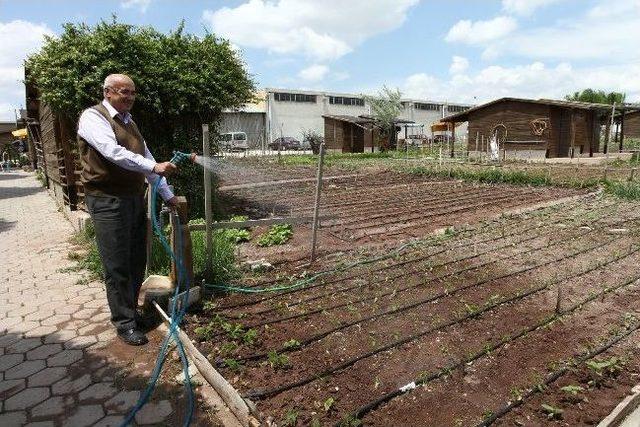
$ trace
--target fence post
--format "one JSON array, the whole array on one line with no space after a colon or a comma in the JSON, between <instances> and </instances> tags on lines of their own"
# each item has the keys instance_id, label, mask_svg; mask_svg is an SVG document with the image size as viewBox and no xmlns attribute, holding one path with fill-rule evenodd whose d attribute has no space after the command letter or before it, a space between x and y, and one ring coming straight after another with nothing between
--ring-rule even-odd
<instances>
[{"instance_id":1,"label":"fence post","mask_svg":"<svg viewBox=\"0 0 640 427\"><path fill-rule=\"evenodd\" d=\"M629 181L633 181L634 179L636 168L631 168L630 173Z\"/></svg>"},{"instance_id":2,"label":"fence post","mask_svg":"<svg viewBox=\"0 0 640 427\"><path fill-rule=\"evenodd\" d=\"M204 197L205 223L206 238L205 277L210 280L212 255L212 203L211 180L211 172L208 167L203 167L204 179L204 188L205 192ZM206 161L210 160L209 128L208 124L202 124L203 138L203 155Z\"/></svg>"},{"instance_id":3,"label":"fence post","mask_svg":"<svg viewBox=\"0 0 640 427\"><path fill-rule=\"evenodd\" d=\"M171 230L171 246L174 253L178 257L182 256L182 261L187 278L182 278L189 281L189 283L193 283L193 272L192 249L192 245L190 233L188 226L188 208L185 196L177 196L177 205L176 212L172 212L170 216ZM173 259L171 265L171 282L178 285L178 267Z\"/></svg>"},{"instance_id":4,"label":"fence post","mask_svg":"<svg viewBox=\"0 0 640 427\"><path fill-rule=\"evenodd\" d=\"M323 166L324 158L324 142L320 146L317 175L317 181L315 199L314 214L312 227L311 262L315 261L316 251L317 235L317 231L319 224L319 209L320 199L322 184Z\"/></svg>"}]
</instances>

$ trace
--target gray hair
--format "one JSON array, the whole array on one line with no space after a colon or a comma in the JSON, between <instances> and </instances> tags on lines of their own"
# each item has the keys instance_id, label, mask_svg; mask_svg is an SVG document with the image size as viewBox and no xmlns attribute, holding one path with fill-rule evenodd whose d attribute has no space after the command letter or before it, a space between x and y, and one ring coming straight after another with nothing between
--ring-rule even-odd
<instances>
[{"instance_id":1,"label":"gray hair","mask_svg":"<svg viewBox=\"0 0 640 427\"><path fill-rule=\"evenodd\" d=\"M103 89L107 89L108 88L113 87L113 85L124 80L133 83L132 79L128 76L124 74L109 74L105 79L103 85Z\"/></svg>"}]
</instances>

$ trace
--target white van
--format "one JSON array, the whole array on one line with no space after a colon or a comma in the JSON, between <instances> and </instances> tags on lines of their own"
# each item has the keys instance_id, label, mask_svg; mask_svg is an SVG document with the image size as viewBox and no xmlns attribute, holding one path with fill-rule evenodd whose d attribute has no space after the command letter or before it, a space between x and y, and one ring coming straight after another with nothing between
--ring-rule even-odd
<instances>
[{"instance_id":1,"label":"white van","mask_svg":"<svg viewBox=\"0 0 640 427\"><path fill-rule=\"evenodd\" d=\"M245 132L231 132L227 133L220 134L220 148L230 151L235 151L237 150L244 151L248 149L248 143L247 136Z\"/></svg>"}]
</instances>

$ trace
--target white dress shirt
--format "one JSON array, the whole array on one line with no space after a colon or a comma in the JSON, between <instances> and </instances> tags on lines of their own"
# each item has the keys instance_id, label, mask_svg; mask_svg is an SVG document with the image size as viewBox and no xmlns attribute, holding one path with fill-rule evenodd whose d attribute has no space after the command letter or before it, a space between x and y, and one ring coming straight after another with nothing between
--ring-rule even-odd
<instances>
[{"instance_id":1,"label":"white dress shirt","mask_svg":"<svg viewBox=\"0 0 640 427\"><path fill-rule=\"evenodd\" d=\"M117 143L115 134L108 120L94 108L88 108L81 114L78 125L78 134L103 156L108 160L125 169L144 174L149 184L153 186L157 179L161 179L158 189L160 196L166 201L175 196L169 188L166 179L153 172L156 162L143 140L145 151L143 156L128 150ZM106 99L101 102L112 117L118 116L126 125L131 119L129 111L122 114L117 111Z\"/></svg>"}]
</instances>

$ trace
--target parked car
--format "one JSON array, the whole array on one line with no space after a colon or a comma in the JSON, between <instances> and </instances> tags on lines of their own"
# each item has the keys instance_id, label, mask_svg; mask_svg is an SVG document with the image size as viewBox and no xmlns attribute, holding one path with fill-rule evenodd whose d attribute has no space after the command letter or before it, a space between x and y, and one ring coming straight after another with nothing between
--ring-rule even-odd
<instances>
[{"instance_id":1,"label":"parked car","mask_svg":"<svg viewBox=\"0 0 640 427\"><path fill-rule=\"evenodd\" d=\"M232 151L244 151L248 149L248 143L247 136L245 132L230 132L228 133L224 133L220 135L220 148L225 150Z\"/></svg>"},{"instance_id":2,"label":"parked car","mask_svg":"<svg viewBox=\"0 0 640 427\"><path fill-rule=\"evenodd\" d=\"M274 140L269 144L269 148L273 150L301 150L301 143L296 139L292 137L279 137Z\"/></svg>"}]
</instances>

